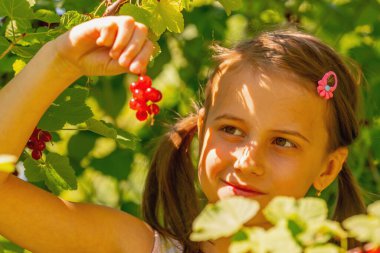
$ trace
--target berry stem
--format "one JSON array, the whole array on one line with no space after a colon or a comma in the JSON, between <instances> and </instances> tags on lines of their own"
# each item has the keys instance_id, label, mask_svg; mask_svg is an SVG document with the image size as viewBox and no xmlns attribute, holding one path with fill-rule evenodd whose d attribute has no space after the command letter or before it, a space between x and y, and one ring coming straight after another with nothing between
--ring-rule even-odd
<instances>
[{"instance_id":1,"label":"berry stem","mask_svg":"<svg viewBox=\"0 0 380 253\"><path fill-rule=\"evenodd\" d=\"M60 130L75 131L73 130L82 131L87 131L90 129L86 128L64 128Z\"/></svg>"}]
</instances>

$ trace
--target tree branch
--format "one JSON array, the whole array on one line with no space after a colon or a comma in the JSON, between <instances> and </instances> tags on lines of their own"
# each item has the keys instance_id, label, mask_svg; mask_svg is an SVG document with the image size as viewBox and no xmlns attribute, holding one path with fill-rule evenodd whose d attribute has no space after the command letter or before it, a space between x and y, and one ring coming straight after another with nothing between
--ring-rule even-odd
<instances>
[{"instance_id":1,"label":"tree branch","mask_svg":"<svg viewBox=\"0 0 380 253\"><path fill-rule=\"evenodd\" d=\"M116 0L113 4L111 0L106 0L106 3L107 7L103 15L104 16L110 16L118 14L119 10L120 10L121 6L128 2L130 0Z\"/></svg>"}]
</instances>

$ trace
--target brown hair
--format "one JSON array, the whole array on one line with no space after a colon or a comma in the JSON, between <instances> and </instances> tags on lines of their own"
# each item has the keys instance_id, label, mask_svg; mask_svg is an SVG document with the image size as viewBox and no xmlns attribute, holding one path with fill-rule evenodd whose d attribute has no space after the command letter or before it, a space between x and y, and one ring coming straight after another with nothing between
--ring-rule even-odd
<instances>
[{"instance_id":1,"label":"brown hair","mask_svg":"<svg viewBox=\"0 0 380 253\"><path fill-rule=\"evenodd\" d=\"M357 117L358 97L358 82L343 61L331 48L312 36L300 32L287 30L265 32L250 40L239 43L233 49L227 49L216 45L212 47L216 53L214 59L217 65L206 87L204 109L205 107L205 121L211 102L214 85L213 79L219 72L220 65L228 61L233 65L250 64L258 68L283 71L289 72L302 79L307 86L315 92L317 83L326 72L332 70L336 73L339 79L339 86L334 93L334 98L329 100L327 126L330 141L327 151L333 151L339 147L351 145L358 135L359 129ZM189 117L181 120L162 140L154 156L152 165L148 174L143 203L143 214L148 223L162 234L171 236L181 242L185 247L185 252L198 252L200 244L189 240L192 222L199 212L198 201L194 185L194 167L191 161L189 149L190 143L197 126L197 115L192 115ZM359 188L346 163L345 163L338 177L338 197L333 217L336 221L341 221L352 215L365 212L365 205L361 196ZM200 143L204 136L199 136Z\"/></svg>"}]
</instances>

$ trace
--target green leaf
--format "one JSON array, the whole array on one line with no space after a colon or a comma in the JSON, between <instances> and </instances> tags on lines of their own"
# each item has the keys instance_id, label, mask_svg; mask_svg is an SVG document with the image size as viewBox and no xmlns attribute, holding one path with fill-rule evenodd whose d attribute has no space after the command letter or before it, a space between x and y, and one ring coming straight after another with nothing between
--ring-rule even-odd
<instances>
[{"instance_id":1,"label":"green leaf","mask_svg":"<svg viewBox=\"0 0 380 253\"><path fill-rule=\"evenodd\" d=\"M34 14L34 19L35 19L48 23L59 23L60 21L60 16L58 15L54 12L50 10L44 9L38 9Z\"/></svg>"},{"instance_id":2,"label":"green leaf","mask_svg":"<svg viewBox=\"0 0 380 253\"><path fill-rule=\"evenodd\" d=\"M38 27L36 31L31 33L27 33L23 39L22 40L23 43L34 44L43 44L52 39L53 38L49 35L53 32L47 27Z\"/></svg>"},{"instance_id":3,"label":"green leaf","mask_svg":"<svg viewBox=\"0 0 380 253\"><path fill-rule=\"evenodd\" d=\"M44 170L46 169L46 165L35 160L31 157L29 157L22 163L24 163L25 171L25 175L29 182L36 182L43 181L45 178Z\"/></svg>"},{"instance_id":4,"label":"green leaf","mask_svg":"<svg viewBox=\"0 0 380 253\"><path fill-rule=\"evenodd\" d=\"M371 242L380 245L380 235L379 237L380 229L380 220L378 217L367 215L357 215L350 217L343 222L343 227L347 229L350 235L354 237L357 240L363 242Z\"/></svg>"},{"instance_id":5,"label":"green leaf","mask_svg":"<svg viewBox=\"0 0 380 253\"><path fill-rule=\"evenodd\" d=\"M12 67L15 73L16 76L26 65L25 61L21 60L22 59L18 59L13 63Z\"/></svg>"},{"instance_id":6,"label":"green leaf","mask_svg":"<svg viewBox=\"0 0 380 253\"><path fill-rule=\"evenodd\" d=\"M124 84L124 75L118 75L111 77L101 77L97 83L97 85L91 89L91 95L95 97L101 108L109 115L116 119L124 107L127 102L127 93L126 88Z\"/></svg>"},{"instance_id":7,"label":"green leaf","mask_svg":"<svg viewBox=\"0 0 380 253\"><path fill-rule=\"evenodd\" d=\"M78 161L79 162L85 157L89 154L90 151L94 148L96 140L98 136L98 135L88 131L78 131L78 133L70 138L70 139L67 146L68 151L68 155L70 159L74 159Z\"/></svg>"},{"instance_id":8,"label":"green leaf","mask_svg":"<svg viewBox=\"0 0 380 253\"><path fill-rule=\"evenodd\" d=\"M122 148L128 148L133 150L136 148L137 144L140 140L138 137L130 133L118 128L115 128L112 124L104 122L104 121L91 118L86 121L86 124L88 128L88 130L103 136L105 137L112 138L116 140L118 144L120 144Z\"/></svg>"},{"instance_id":9,"label":"green leaf","mask_svg":"<svg viewBox=\"0 0 380 253\"><path fill-rule=\"evenodd\" d=\"M116 178L120 180L124 180L127 179L131 171L131 167L133 160L134 153L129 150L123 150L117 149L106 157L98 159L94 159L91 161L90 166L99 171L101 171L104 175L108 175Z\"/></svg>"},{"instance_id":10,"label":"green leaf","mask_svg":"<svg viewBox=\"0 0 380 253\"><path fill-rule=\"evenodd\" d=\"M167 28L170 32L181 33L184 29L184 20L182 14L180 11L179 1L175 0L163 0L159 1L153 0L143 0L142 5L143 8L150 12L151 20L150 27L157 36L161 35Z\"/></svg>"},{"instance_id":11,"label":"green leaf","mask_svg":"<svg viewBox=\"0 0 380 253\"><path fill-rule=\"evenodd\" d=\"M268 221L269 221L273 224L277 224L280 220L282 220L286 219L297 212L296 202L295 198L291 197L279 196L280 197L275 197L266 207L263 211L263 213Z\"/></svg>"},{"instance_id":12,"label":"green leaf","mask_svg":"<svg viewBox=\"0 0 380 253\"><path fill-rule=\"evenodd\" d=\"M0 16L7 16L11 18L9 19L18 19L16 18L23 19L28 19L33 18L33 14L30 3L26 0L0 0Z\"/></svg>"},{"instance_id":13,"label":"green leaf","mask_svg":"<svg viewBox=\"0 0 380 253\"><path fill-rule=\"evenodd\" d=\"M263 228L257 227L255 227L249 228L245 227L238 233L244 233L245 237L240 239L235 236L232 238L232 242L229 248L229 253L245 253L249 252L258 253L265 253L267 252L266 245L264 244L266 236L266 232Z\"/></svg>"},{"instance_id":14,"label":"green leaf","mask_svg":"<svg viewBox=\"0 0 380 253\"><path fill-rule=\"evenodd\" d=\"M243 5L243 4L242 0L217 0L221 3L225 10L228 16L229 15L231 14L231 11L240 9Z\"/></svg>"},{"instance_id":15,"label":"green leaf","mask_svg":"<svg viewBox=\"0 0 380 253\"><path fill-rule=\"evenodd\" d=\"M46 167L44 171L45 173L45 183L52 192L57 195L63 190L73 190L77 189L77 183L74 170L70 165L68 158L55 153L49 153L46 158Z\"/></svg>"},{"instance_id":16,"label":"green leaf","mask_svg":"<svg viewBox=\"0 0 380 253\"><path fill-rule=\"evenodd\" d=\"M380 200L378 200L373 203L369 205L368 204L367 211L368 209L368 214L379 218L380 220Z\"/></svg>"},{"instance_id":17,"label":"green leaf","mask_svg":"<svg viewBox=\"0 0 380 253\"><path fill-rule=\"evenodd\" d=\"M148 27L152 26L151 25L150 19L151 21L151 16L150 12L136 5L127 3L128 4L125 4L120 8L119 13L121 15L127 15L132 16L135 20L136 21L144 24Z\"/></svg>"},{"instance_id":18,"label":"green leaf","mask_svg":"<svg viewBox=\"0 0 380 253\"><path fill-rule=\"evenodd\" d=\"M66 29L68 30L77 25L91 19L91 17L86 15L80 14L79 12L75 11L68 11L62 15L60 19L60 26L62 26Z\"/></svg>"},{"instance_id":19,"label":"green leaf","mask_svg":"<svg viewBox=\"0 0 380 253\"><path fill-rule=\"evenodd\" d=\"M74 125L84 122L93 116L92 111L90 107L86 105L85 101L88 96L88 90L83 88L78 87L76 88L69 88L64 91L53 103L48 109L43 116L38 125L42 129L49 131L53 131L60 130L64 125L67 122Z\"/></svg>"},{"instance_id":20,"label":"green leaf","mask_svg":"<svg viewBox=\"0 0 380 253\"><path fill-rule=\"evenodd\" d=\"M6 50L7 50L10 45L9 41L4 37L0 36L0 54L4 52Z\"/></svg>"},{"instance_id":21,"label":"green leaf","mask_svg":"<svg viewBox=\"0 0 380 253\"><path fill-rule=\"evenodd\" d=\"M14 19L9 22L6 28L5 34L6 38L7 38L12 41L16 41L20 36L24 36L23 34L27 32L31 29L31 21L27 19Z\"/></svg>"},{"instance_id":22,"label":"green leaf","mask_svg":"<svg viewBox=\"0 0 380 253\"><path fill-rule=\"evenodd\" d=\"M294 239L291 234L287 227L285 220L280 220L276 225L276 226L268 230L265 239L265 243L268 250L268 252L275 253L281 253L286 252L299 253L303 252L301 248Z\"/></svg>"},{"instance_id":23,"label":"green leaf","mask_svg":"<svg viewBox=\"0 0 380 253\"><path fill-rule=\"evenodd\" d=\"M307 253L340 253L345 252L341 250L343 249L333 244L329 243L330 244L323 245L313 246L306 248L304 252Z\"/></svg>"},{"instance_id":24,"label":"green leaf","mask_svg":"<svg viewBox=\"0 0 380 253\"><path fill-rule=\"evenodd\" d=\"M192 0L183 0L179 1L181 2L181 10L183 9L187 10L191 10L191 8Z\"/></svg>"},{"instance_id":25,"label":"green leaf","mask_svg":"<svg viewBox=\"0 0 380 253\"><path fill-rule=\"evenodd\" d=\"M108 126L105 122L100 120L101 121L91 118L87 120L86 119L86 123L88 130L103 136L106 137L115 139L117 135L117 131L112 127Z\"/></svg>"},{"instance_id":26,"label":"green leaf","mask_svg":"<svg viewBox=\"0 0 380 253\"><path fill-rule=\"evenodd\" d=\"M226 236L229 236L235 233L242 227L244 223L248 221L256 214L259 209L259 205L258 202L247 198L239 197L233 197L221 200L214 204L208 204L198 217L194 220L193 227L193 232L189 238L194 241L200 241L211 240Z\"/></svg>"},{"instance_id":27,"label":"green leaf","mask_svg":"<svg viewBox=\"0 0 380 253\"><path fill-rule=\"evenodd\" d=\"M304 245L307 246L318 244L322 244L328 242L332 237L337 238L344 239L348 237L347 231L343 230L339 222L329 220L325 220L321 222L312 222L308 223L306 230L295 237Z\"/></svg>"},{"instance_id":28,"label":"green leaf","mask_svg":"<svg viewBox=\"0 0 380 253\"><path fill-rule=\"evenodd\" d=\"M140 142L140 139L136 136L130 133L118 128L117 131L116 141L122 148L126 148L130 149L135 150L137 146L137 143Z\"/></svg>"},{"instance_id":29,"label":"green leaf","mask_svg":"<svg viewBox=\"0 0 380 253\"><path fill-rule=\"evenodd\" d=\"M15 163L17 162L17 158L15 156L11 155L6 155L2 154L4 155L0 155L0 171L8 172L9 173L13 173L15 170Z\"/></svg>"},{"instance_id":30,"label":"green leaf","mask_svg":"<svg viewBox=\"0 0 380 253\"><path fill-rule=\"evenodd\" d=\"M37 52L41 47L43 45L39 44L32 44L34 45L26 46L17 46L13 47L11 51L15 54L23 58L32 58Z\"/></svg>"},{"instance_id":31,"label":"green leaf","mask_svg":"<svg viewBox=\"0 0 380 253\"><path fill-rule=\"evenodd\" d=\"M32 7L36 4L35 0L27 0L30 6L31 7Z\"/></svg>"},{"instance_id":32,"label":"green leaf","mask_svg":"<svg viewBox=\"0 0 380 253\"><path fill-rule=\"evenodd\" d=\"M327 219L328 214L328 210L326 202L323 199L311 197L307 197L305 198L299 199L297 202L297 212L298 216L302 218L303 221L315 223L313 222L321 222Z\"/></svg>"}]
</instances>

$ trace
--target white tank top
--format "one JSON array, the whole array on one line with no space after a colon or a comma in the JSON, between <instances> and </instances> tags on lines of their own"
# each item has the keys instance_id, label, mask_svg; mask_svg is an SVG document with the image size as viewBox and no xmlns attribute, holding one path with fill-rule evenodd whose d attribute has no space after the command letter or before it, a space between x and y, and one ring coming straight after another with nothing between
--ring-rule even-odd
<instances>
[{"instance_id":1,"label":"white tank top","mask_svg":"<svg viewBox=\"0 0 380 253\"><path fill-rule=\"evenodd\" d=\"M162 236L156 231L154 231L154 244L153 248L152 253L182 253L183 251L183 246L176 240L169 238L165 238Z\"/></svg>"}]
</instances>

